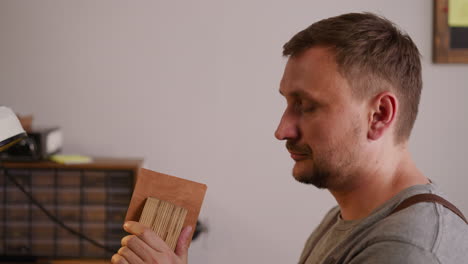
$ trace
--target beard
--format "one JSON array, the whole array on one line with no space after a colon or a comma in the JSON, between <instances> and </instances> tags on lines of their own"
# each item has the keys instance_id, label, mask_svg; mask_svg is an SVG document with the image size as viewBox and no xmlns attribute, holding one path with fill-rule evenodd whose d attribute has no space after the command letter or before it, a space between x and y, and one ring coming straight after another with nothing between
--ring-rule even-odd
<instances>
[{"instance_id":1,"label":"beard","mask_svg":"<svg viewBox=\"0 0 468 264\"><path fill-rule=\"evenodd\" d=\"M325 160L321 159L317 156L313 155L312 151L310 151L310 155L308 159L297 161L293 169L293 175L295 179L299 182L306 184L311 184L320 189L328 188L334 185L338 178L342 178L336 173L336 169L332 166ZM301 146L303 149L307 146Z\"/></svg>"},{"instance_id":2,"label":"beard","mask_svg":"<svg viewBox=\"0 0 468 264\"><path fill-rule=\"evenodd\" d=\"M324 189L329 188L332 184L331 183L336 180L337 177L336 174L332 174L330 169L318 162L313 162L313 167L311 172L307 174L303 175L294 175L295 179L300 182L306 184L311 184L320 189Z\"/></svg>"},{"instance_id":3,"label":"beard","mask_svg":"<svg viewBox=\"0 0 468 264\"><path fill-rule=\"evenodd\" d=\"M325 148L318 148L313 150L307 145L301 145L291 141L286 141L286 147L291 151L308 155L306 159L297 161L293 169L293 175L296 180L302 183L311 184L320 189L339 190L343 190L351 188L354 174L354 168L357 164L358 160L358 139L361 129L357 126L351 129L350 133L345 133L345 137L332 145L324 146Z\"/></svg>"},{"instance_id":4,"label":"beard","mask_svg":"<svg viewBox=\"0 0 468 264\"><path fill-rule=\"evenodd\" d=\"M303 172L296 168L302 166L302 164L296 164L293 170L293 175L297 181L306 184L311 184L320 189L334 189L341 188L341 186L345 185L347 177L346 170L343 165L343 163L337 164L330 163L329 160L323 159L315 159L313 158L309 160L300 161L298 162L308 163L310 164L304 164L304 167L311 167L307 170ZM348 165L351 162L347 161L341 161Z\"/></svg>"}]
</instances>

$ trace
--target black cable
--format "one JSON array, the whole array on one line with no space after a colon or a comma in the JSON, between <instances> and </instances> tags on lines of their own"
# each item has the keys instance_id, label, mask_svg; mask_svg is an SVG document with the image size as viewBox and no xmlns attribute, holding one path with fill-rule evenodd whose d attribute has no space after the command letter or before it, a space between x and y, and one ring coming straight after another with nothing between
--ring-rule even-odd
<instances>
[{"instance_id":1,"label":"black cable","mask_svg":"<svg viewBox=\"0 0 468 264\"><path fill-rule=\"evenodd\" d=\"M104 245L92 239L81 233L76 231L68 226L63 222L51 213L39 202L18 182L14 178L14 177L5 172L5 168L3 174L19 188L28 198L31 202L45 213L52 221L68 231L74 235L80 238L89 242L94 245L111 253L115 253L115 250Z\"/></svg>"}]
</instances>

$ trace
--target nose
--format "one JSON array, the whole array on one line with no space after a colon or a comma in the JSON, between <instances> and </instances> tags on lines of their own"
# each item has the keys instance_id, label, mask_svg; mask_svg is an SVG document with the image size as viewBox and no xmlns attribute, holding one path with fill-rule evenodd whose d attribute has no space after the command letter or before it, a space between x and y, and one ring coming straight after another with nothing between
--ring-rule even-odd
<instances>
[{"instance_id":1,"label":"nose","mask_svg":"<svg viewBox=\"0 0 468 264\"><path fill-rule=\"evenodd\" d=\"M297 125L297 121L295 117L294 117L286 110L282 117L280 122L275 132L275 137L279 140L289 140L296 139L299 137L299 133Z\"/></svg>"}]
</instances>

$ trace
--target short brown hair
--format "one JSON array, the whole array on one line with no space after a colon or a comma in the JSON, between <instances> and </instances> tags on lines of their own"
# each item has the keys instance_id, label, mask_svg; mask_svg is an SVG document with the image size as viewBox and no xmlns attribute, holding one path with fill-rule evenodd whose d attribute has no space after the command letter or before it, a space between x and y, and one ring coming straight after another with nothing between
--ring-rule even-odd
<instances>
[{"instance_id":1,"label":"short brown hair","mask_svg":"<svg viewBox=\"0 0 468 264\"><path fill-rule=\"evenodd\" d=\"M409 138L413 126L416 119L422 86L420 54L415 44L407 34L399 30L391 21L371 13L350 13L318 21L295 35L283 47L283 56L297 56L309 48L316 46L323 46L330 47L334 52L340 74L349 81L355 95L359 98L363 99L385 90L394 91L400 103L399 117L396 124L395 142L400 144Z\"/></svg>"}]
</instances>

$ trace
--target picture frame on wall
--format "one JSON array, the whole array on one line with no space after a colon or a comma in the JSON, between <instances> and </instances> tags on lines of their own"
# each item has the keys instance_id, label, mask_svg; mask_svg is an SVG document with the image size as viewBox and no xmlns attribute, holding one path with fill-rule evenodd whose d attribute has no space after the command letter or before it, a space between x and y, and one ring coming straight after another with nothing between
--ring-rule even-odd
<instances>
[{"instance_id":1,"label":"picture frame on wall","mask_svg":"<svg viewBox=\"0 0 468 264\"><path fill-rule=\"evenodd\" d=\"M468 0L434 0L434 27L433 50L433 61L436 63L468 63Z\"/></svg>"}]
</instances>

